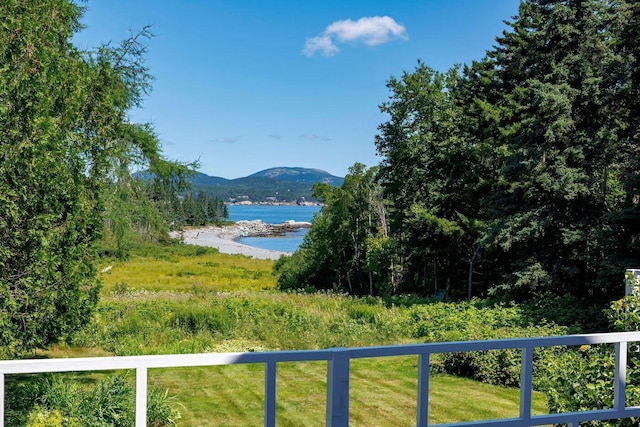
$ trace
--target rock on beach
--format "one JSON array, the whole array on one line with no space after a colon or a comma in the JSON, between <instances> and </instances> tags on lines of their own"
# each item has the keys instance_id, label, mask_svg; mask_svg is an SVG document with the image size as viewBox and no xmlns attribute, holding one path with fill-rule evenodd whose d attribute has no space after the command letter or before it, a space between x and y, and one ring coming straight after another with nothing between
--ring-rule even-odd
<instances>
[{"instance_id":1,"label":"rock on beach","mask_svg":"<svg viewBox=\"0 0 640 427\"><path fill-rule=\"evenodd\" d=\"M251 221L238 221L234 224L229 226L210 226L199 228L190 228L183 230L170 232L170 237L180 239L184 243L202 246L213 247L226 254L239 254L259 259L271 259L276 260L283 255L289 255L291 253L258 248L238 243L237 238L254 236L259 237L277 236L300 228L308 228L312 224L305 222L286 221L281 224L268 224L258 220Z\"/></svg>"}]
</instances>

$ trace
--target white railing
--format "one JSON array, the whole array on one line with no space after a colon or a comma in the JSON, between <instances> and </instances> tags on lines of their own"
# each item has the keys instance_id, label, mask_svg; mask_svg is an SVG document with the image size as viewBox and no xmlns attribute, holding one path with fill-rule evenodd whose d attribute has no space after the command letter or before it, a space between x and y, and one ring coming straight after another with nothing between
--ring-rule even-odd
<instances>
[{"instance_id":1,"label":"white railing","mask_svg":"<svg viewBox=\"0 0 640 427\"><path fill-rule=\"evenodd\" d=\"M53 372L71 372L129 369L136 370L136 402L135 427L146 426L147 400L147 370L153 368L161 368L245 364L265 364L264 426L275 426L276 412L276 369L278 363L291 362L327 361L326 414L326 425L330 427L349 426L349 367L351 359L417 355L419 359L418 366L417 405L416 422L418 426L428 426L429 376L430 354L507 349L522 349L522 357L519 418L514 418L439 425L444 426L500 426L519 427L565 423L576 427L580 421L619 419L640 416L640 407L626 407L626 378L628 342L640 342L640 332L622 332L618 333L578 335L551 337L417 344L355 348L338 348L323 350L290 351L247 353L223 353L172 355L23 360L0 361L0 427L4 427L4 375ZM613 407L597 410L532 416L531 412L532 390L533 349L546 347L608 344L615 344L615 362Z\"/></svg>"}]
</instances>

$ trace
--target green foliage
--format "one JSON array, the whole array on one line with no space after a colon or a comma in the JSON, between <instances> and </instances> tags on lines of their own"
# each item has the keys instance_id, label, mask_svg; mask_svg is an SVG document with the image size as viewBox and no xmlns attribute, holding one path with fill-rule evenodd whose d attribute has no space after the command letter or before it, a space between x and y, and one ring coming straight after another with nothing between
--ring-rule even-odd
<instances>
[{"instance_id":1,"label":"green foliage","mask_svg":"<svg viewBox=\"0 0 640 427\"><path fill-rule=\"evenodd\" d=\"M313 265L311 261L306 259L308 251L304 250L298 250L288 257L280 257L275 263L272 271L273 275L277 277L278 289L286 291L293 291L304 288L310 291L315 291L311 284L313 281Z\"/></svg>"},{"instance_id":2,"label":"green foliage","mask_svg":"<svg viewBox=\"0 0 640 427\"><path fill-rule=\"evenodd\" d=\"M609 345L599 345L555 350L553 357L547 358L544 365L540 367L543 373L539 387L547 396L549 411L556 412L579 411L613 407L615 362L614 349ZM640 287L633 277L626 277L633 290L633 294L611 303L610 309L606 313L612 328L619 331L637 330L640 323ZM626 406L640 406L640 357L636 343L629 345L627 369ZM602 422L596 421L584 424L590 426L636 426L638 419L630 419Z\"/></svg>"},{"instance_id":3,"label":"green foliage","mask_svg":"<svg viewBox=\"0 0 640 427\"><path fill-rule=\"evenodd\" d=\"M80 427L78 420L66 418L57 410L52 411L38 407L30 413L27 422L26 427Z\"/></svg>"},{"instance_id":4,"label":"green foliage","mask_svg":"<svg viewBox=\"0 0 640 427\"><path fill-rule=\"evenodd\" d=\"M204 190L200 190L195 196L192 192L187 192L182 200L178 199L172 204L171 209L172 227L179 228L183 226L203 226L212 223L218 222L228 218L228 209L223 200L216 197L208 196Z\"/></svg>"},{"instance_id":5,"label":"green foliage","mask_svg":"<svg viewBox=\"0 0 640 427\"><path fill-rule=\"evenodd\" d=\"M538 326L538 318L528 318L524 307L491 305L480 302L468 303L436 303L410 299L357 298L330 293L281 293L269 291L250 293L243 291L217 293L198 288L187 289L183 292L152 292L121 286L117 292L103 298L92 324L72 337L71 344L79 346L97 346L119 355L196 352L232 350L273 349L299 349L375 345L386 343L447 341L545 335L559 335L566 332L567 328L552 325Z\"/></svg>"},{"instance_id":6,"label":"green foliage","mask_svg":"<svg viewBox=\"0 0 640 427\"><path fill-rule=\"evenodd\" d=\"M595 305L584 299L579 299L569 295L558 296L551 293L548 293L529 299L526 304L521 305L523 315L527 318L534 324L546 324L551 323L561 325L566 325L569 333L606 332L610 330L609 324L606 314L606 306L599 305Z\"/></svg>"},{"instance_id":7,"label":"green foliage","mask_svg":"<svg viewBox=\"0 0 640 427\"><path fill-rule=\"evenodd\" d=\"M171 427L179 425L178 421L181 417L180 412L172 404L172 396L169 397L168 390L164 390L164 392L156 388L152 388L149 392L147 404L147 427Z\"/></svg>"},{"instance_id":8,"label":"green foliage","mask_svg":"<svg viewBox=\"0 0 640 427\"><path fill-rule=\"evenodd\" d=\"M515 387L519 386L520 378L521 354L519 350L498 350L449 354L444 357L443 364L443 370L448 373L455 375L474 379L485 383Z\"/></svg>"},{"instance_id":9,"label":"green foliage","mask_svg":"<svg viewBox=\"0 0 640 427\"><path fill-rule=\"evenodd\" d=\"M4 355L49 344L63 334L85 323L97 299L98 284L90 262L92 254L90 244L99 234L99 188L94 177L102 173L102 157L90 148L101 144L90 140L87 134L76 130L86 126L86 132L101 130L111 132L114 128L106 124L124 105L105 106L116 101L112 98L118 90L106 80L102 96L91 90L102 66L92 66L65 42L79 26L80 9L76 5L59 1L27 2L11 1L0 4L4 27L0 35L0 61L3 71L0 75L0 102L5 106L0 112L0 208L0 321L3 325L2 351Z\"/></svg>"},{"instance_id":10,"label":"green foliage","mask_svg":"<svg viewBox=\"0 0 640 427\"><path fill-rule=\"evenodd\" d=\"M409 308L410 322L409 330L413 335L433 342L546 336L553 335L561 335L567 333L567 327L553 324L540 324L533 318L528 317L526 305L520 306L488 305L478 301L470 303L440 303L428 305L417 305ZM519 386L521 357L519 350L500 350L452 353L444 354L434 360L435 369L451 374L470 378L491 384L510 386Z\"/></svg>"},{"instance_id":11,"label":"green foliage","mask_svg":"<svg viewBox=\"0 0 640 427\"><path fill-rule=\"evenodd\" d=\"M233 287L221 292L202 286L181 287L163 286L151 291L155 283L164 280L160 274L142 270L163 270L167 276L174 270L194 270L197 263L206 264L216 271L228 268L226 262L237 262L237 271L252 270L244 264L245 258L218 254L208 249L198 256L198 247L183 245L149 245L134 250L131 259L115 266L106 277L110 287L104 289L100 304L90 325L72 335L69 347L56 347L47 355L57 357L89 353L126 355L149 354L171 354L225 351L259 351L285 349L312 349L346 346L361 346L523 336L562 335L568 329L550 324L540 325L539 317L530 315L537 309L515 304L505 305L479 300L467 303L444 303L414 295L386 297L357 297L329 292L300 292L250 291L243 279L233 279ZM212 419L237 420L239 424L262 422L262 367L226 367L159 370L149 379L162 390L176 391L185 425L204 425ZM381 402L397 410L399 402L411 413L415 408L415 358L395 359L392 364L386 359L357 362L352 367L357 376L353 383L356 416L368 425ZM304 414L317 412L317 399L323 397L326 363L313 364L284 364L278 367L279 418L298 421L304 404ZM455 355L431 358L434 374L469 367L465 374L492 383L510 383L504 372L514 372L516 353L476 355L466 359ZM463 386L467 393L478 393L477 400L479 406L495 401L497 395L510 396L517 403L517 390L510 388L485 388L480 384L435 374L432 378L435 383L456 384L444 388L453 392ZM26 388L23 394L13 384L6 397L12 402L29 402L28 396L42 395ZM460 402L453 396L443 397L438 391L431 401ZM139 284L134 281L132 270L148 280ZM438 413L438 418L453 421L462 419ZM481 410L474 407L464 419L470 419ZM108 277L121 271L128 279L124 285L122 277ZM154 265L154 260L163 260L162 268ZM305 418L300 424L312 424L311 418ZM515 405L507 415L518 413ZM86 378L80 377L80 384L86 384ZM262 264L261 260L250 260L255 264Z\"/></svg>"},{"instance_id":12,"label":"green foliage","mask_svg":"<svg viewBox=\"0 0 640 427\"><path fill-rule=\"evenodd\" d=\"M598 346L586 346L560 351L547 361L542 378L542 383L540 388L548 398L548 408L552 412L580 411L613 407L614 385L614 360L613 349L609 346L602 345ZM598 421L583 424L587 426L637 426L638 419L629 418L624 420ZM640 390L634 381L627 383L626 405L635 406L640 402ZM631 366L635 368L636 363L632 362ZM637 376L632 374L631 378Z\"/></svg>"},{"instance_id":13,"label":"green foliage","mask_svg":"<svg viewBox=\"0 0 640 427\"><path fill-rule=\"evenodd\" d=\"M314 194L325 202L321 214L312 220L312 226L298 252L291 257L280 259L274 267L274 274L278 276L279 289L299 289L306 288L332 290L340 292L347 292L352 295L377 295L390 292L387 286L391 260L382 251L387 233L386 216L381 197L380 188L375 178L376 168L367 169L361 164L356 164L350 168L349 173L340 187L332 187L327 184L318 184L314 186Z\"/></svg>"},{"instance_id":14,"label":"green foliage","mask_svg":"<svg viewBox=\"0 0 640 427\"><path fill-rule=\"evenodd\" d=\"M390 120L379 126L380 135L376 137L376 149L383 158L379 176L385 198L389 203L390 234L395 243L387 246L393 250L396 267L402 274L395 274L392 289L396 292L419 292L430 296L441 292L457 298L468 292L473 280L467 273L469 263L478 270L478 265L472 265L478 260L480 232L483 228L485 213L478 201L486 192L488 178L484 176L478 141L466 135L467 113L459 97L462 79L456 67L445 73L438 73L420 62L412 73L405 72L400 79L392 78L387 85L391 92L390 100L379 106L382 112L390 115ZM480 287L475 294L483 293Z\"/></svg>"},{"instance_id":15,"label":"green foliage","mask_svg":"<svg viewBox=\"0 0 640 427\"><path fill-rule=\"evenodd\" d=\"M126 375L114 375L98 381L90 388L71 375L48 375L15 378L8 382L8 396L14 396L7 404L7 424L15 426L38 427L42 426L53 427L57 426L74 427L86 426L115 427L128 427L134 425L135 413L135 393L133 385ZM151 389L148 396L147 409L147 422L149 426L158 427L176 426L181 414L172 406L167 392Z\"/></svg>"},{"instance_id":16,"label":"green foliage","mask_svg":"<svg viewBox=\"0 0 640 427\"><path fill-rule=\"evenodd\" d=\"M616 73L627 66L609 42L619 30L614 20L622 17L622 8L600 0L592 0L571 4L531 0L523 3L510 31L498 39L501 46L490 53L495 61L503 90L497 103L510 107L502 110L503 133L496 135L496 142L508 147L508 154L503 160L500 179L491 200L496 215L487 238L514 268L504 269L505 285L495 290L519 298L550 291L557 294L569 293L575 296L603 300L619 294L616 285L624 266L603 248L623 242L610 232L612 223L603 219L619 208L622 195L617 165L626 161L620 154L621 142L618 136L625 125L613 118L619 114L619 101L616 97L621 76ZM616 275L610 275L613 265L618 269Z\"/></svg>"},{"instance_id":17,"label":"green foliage","mask_svg":"<svg viewBox=\"0 0 640 427\"><path fill-rule=\"evenodd\" d=\"M129 246L128 231L132 224L157 222L147 205L141 204L132 209L131 200L137 189L126 186L131 166L138 165L156 166L167 162L160 155L159 143L149 126L130 123L126 112L140 105L142 97L148 92L151 80L144 63L145 48L141 41L149 35L146 29L119 44L105 45L92 52L80 51L71 44L74 33L80 29L81 7L69 0L11 0L0 3L3 30L0 34L0 182L0 293L1 356L7 357L23 351L50 345L87 322L97 301L100 284L94 267L95 245L103 229L105 208L111 210L106 222L117 244L116 254L123 255Z\"/></svg>"}]
</instances>

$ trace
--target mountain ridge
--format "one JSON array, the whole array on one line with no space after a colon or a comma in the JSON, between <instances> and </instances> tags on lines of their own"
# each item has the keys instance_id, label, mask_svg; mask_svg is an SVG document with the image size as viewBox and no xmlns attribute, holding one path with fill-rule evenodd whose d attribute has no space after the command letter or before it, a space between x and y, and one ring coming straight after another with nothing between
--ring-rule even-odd
<instances>
[{"instance_id":1,"label":"mountain ridge","mask_svg":"<svg viewBox=\"0 0 640 427\"><path fill-rule=\"evenodd\" d=\"M322 169L295 167L274 167L259 171L245 177L230 179L208 175L202 172L194 171L194 175L188 178L194 192L205 191L208 196L216 197L226 202L239 201L251 201L256 202L277 201L286 202L315 201L312 195L312 185L319 183L325 183L332 186L340 186L345 179L332 175Z\"/></svg>"},{"instance_id":2,"label":"mountain ridge","mask_svg":"<svg viewBox=\"0 0 640 427\"><path fill-rule=\"evenodd\" d=\"M303 182L309 184L314 184L320 182L324 182L331 185L340 185L345 178L332 175L324 170L315 168L293 167L274 167L259 171L244 177L234 178L230 179L208 174L198 171L194 171L194 176L189 180L196 183L217 183L240 182L248 179L259 178L266 178L276 180Z\"/></svg>"}]
</instances>

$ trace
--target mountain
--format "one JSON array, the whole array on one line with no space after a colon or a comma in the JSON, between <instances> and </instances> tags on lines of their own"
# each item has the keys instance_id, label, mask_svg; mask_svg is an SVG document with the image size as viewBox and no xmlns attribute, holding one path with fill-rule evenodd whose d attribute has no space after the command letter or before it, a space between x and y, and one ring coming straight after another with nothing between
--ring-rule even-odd
<instances>
[{"instance_id":1,"label":"mountain","mask_svg":"<svg viewBox=\"0 0 640 427\"><path fill-rule=\"evenodd\" d=\"M240 201L247 200L255 202L265 202L269 201L288 202L315 201L312 196L312 186L317 183L326 183L333 186L338 186L342 184L344 178L334 176L323 170L297 167L277 167L264 170L245 177L230 180L220 177L210 176L197 171L193 176L189 178L194 192L204 190L209 196L213 196L226 201Z\"/></svg>"},{"instance_id":2,"label":"mountain","mask_svg":"<svg viewBox=\"0 0 640 427\"><path fill-rule=\"evenodd\" d=\"M194 174L189 178L189 182L193 185L213 185L226 184L230 182L230 180L224 178L212 176L199 172L194 172Z\"/></svg>"},{"instance_id":3,"label":"mountain","mask_svg":"<svg viewBox=\"0 0 640 427\"><path fill-rule=\"evenodd\" d=\"M247 178L257 177L264 178L269 178L274 180L289 181L304 183L311 185L322 182L335 186L341 185L344 179L334 176L323 170L295 167L277 167L264 170L251 175Z\"/></svg>"}]
</instances>

